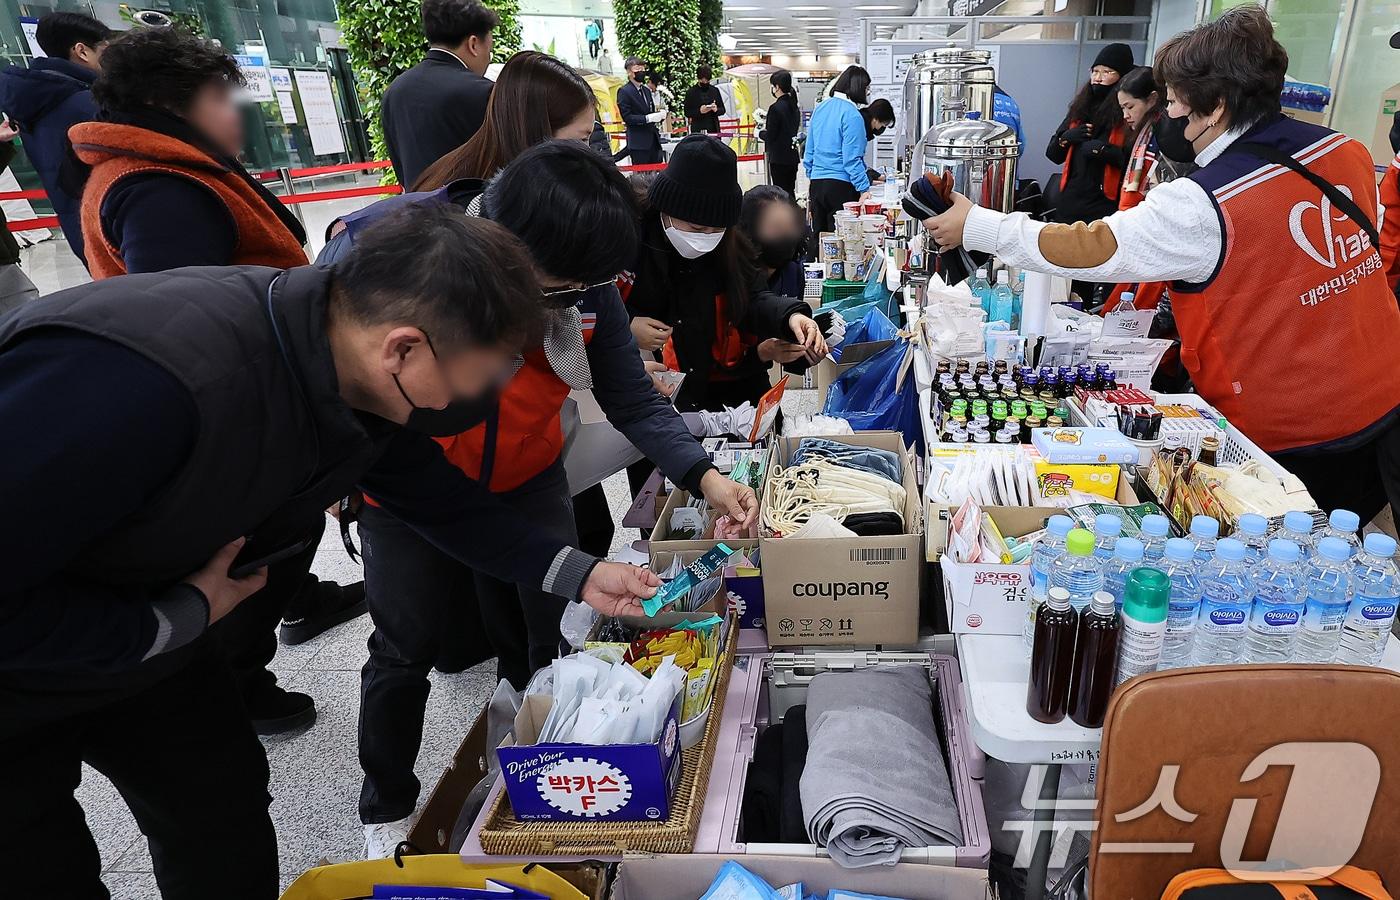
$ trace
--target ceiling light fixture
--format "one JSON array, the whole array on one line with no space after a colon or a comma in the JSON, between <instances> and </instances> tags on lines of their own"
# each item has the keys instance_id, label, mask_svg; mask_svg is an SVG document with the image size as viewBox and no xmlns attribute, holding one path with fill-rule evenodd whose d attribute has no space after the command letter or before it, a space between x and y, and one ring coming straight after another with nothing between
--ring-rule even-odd
<instances>
[{"instance_id":1,"label":"ceiling light fixture","mask_svg":"<svg viewBox=\"0 0 1400 900\"><path fill-rule=\"evenodd\" d=\"M727 51L732 51L738 46L738 39L731 33L725 32L718 35L717 42L721 49Z\"/></svg>"},{"instance_id":2,"label":"ceiling light fixture","mask_svg":"<svg viewBox=\"0 0 1400 900\"><path fill-rule=\"evenodd\" d=\"M899 11L904 7L889 5L859 5L850 8L861 11Z\"/></svg>"}]
</instances>

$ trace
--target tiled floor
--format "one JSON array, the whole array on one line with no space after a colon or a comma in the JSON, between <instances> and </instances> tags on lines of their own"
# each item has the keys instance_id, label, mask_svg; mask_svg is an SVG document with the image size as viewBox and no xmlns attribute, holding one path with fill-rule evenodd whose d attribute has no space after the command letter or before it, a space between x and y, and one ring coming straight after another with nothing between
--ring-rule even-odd
<instances>
[{"instance_id":1,"label":"tiled floor","mask_svg":"<svg viewBox=\"0 0 1400 900\"><path fill-rule=\"evenodd\" d=\"M280 647L272 667L285 687L313 695L319 714L314 728L296 737L265 739L271 771L272 815L277 830L284 886L306 869L326 860L339 861L360 857L363 845L356 805L362 779L356 752L360 670L367 657L366 640L372 625L366 616L340 626L299 647ZM97 772L87 769L77 794L103 857L104 879L115 900L149 900L158 896L147 846L125 804L112 785ZM495 686L492 662L450 677L435 672L425 725L425 740L415 768L426 795ZM59 236L23 251L22 265L43 294L86 282L88 276ZM328 528L313 569L320 577L345 582L361 579L361 570L341 548L337 528ZM319 250L325 226L331 219L363 204L358 200L306 205L312 253ZM617 522L630 502L625 474L619 473L604 484ZM811 411L812 391L792 391L783 404L789 413ZM638 537L633 529L619 529L613 550Z\"/></svg>"}]
</instances>

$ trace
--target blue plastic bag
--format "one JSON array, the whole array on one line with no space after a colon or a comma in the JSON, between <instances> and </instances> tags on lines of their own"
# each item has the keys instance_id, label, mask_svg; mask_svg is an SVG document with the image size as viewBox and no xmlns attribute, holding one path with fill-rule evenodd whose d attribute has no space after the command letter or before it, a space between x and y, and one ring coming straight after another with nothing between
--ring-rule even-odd
<instances>
[{"instance_id":1,"label":"blue plastic bag","mask_svg":"<svg viewBox=\"0 0 1400 900\"><path fill-rule=\"evenodd\" d=\"M923 427L920 420L918 392L911 366L905 367L906 358L911 351L910 342L900 338L889 347L843 373L830 385L823 413L846 419L854 431L889 430L901 432L907 445L912 445L921 457L924 451Z\"/></svg>"},{"instance_id":2,"label":"blue plastic bag","mask_svg":"<svg viewBox=\"0 0 1400 900\"><path fill-rule=\"evenodd\" d=\"M848 323L847 329L840 345L832 349L831 355L833 360L839 363L841 359L841 351L843 347L869 342L895 339L898 335L898 330L886 315L878 309L863 309L859 318L851 318L842 313Z\"/></svg>"}]
</instances>

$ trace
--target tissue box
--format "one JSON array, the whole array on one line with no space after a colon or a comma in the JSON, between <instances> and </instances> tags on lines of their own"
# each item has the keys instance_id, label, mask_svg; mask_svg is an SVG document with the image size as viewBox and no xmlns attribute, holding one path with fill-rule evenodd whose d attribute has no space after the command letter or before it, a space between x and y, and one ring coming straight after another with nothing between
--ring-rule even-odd
<instances>
[{"instance_id":1,"label":"tissue box","mask_svg":"<svg viewBox=\"0 0 1400 900\"><path fill-rule=\"evenodd\" d=\"M997 634L1020 635L1027 615L1031 576L1029 564L1007 565L996 563L962 563L945 554L940 561L949 626L952 633ZM1004 536L1020 537L1042 528L1046 517L1044 509L1001 507L986 510Z\"/></svg>"},{"instance_id":2,"label":"tissue box","mask_svg":"<svg viewBox=\"0 0 1400 900\"><path fill-rule=\"evenodd\" d=\"M1098 427L1033 428L1031 442L1044 460L1053 464L1136 464L1139 457L1138 448L1128 439L1113 429Z\"/></svg>"},{"instance_id":3,"label":"tissue box","mask_svg":"<svg viewBox=\"0 0 1400 900\"><path fill-rule=\"evenodd\" d=\"M613 821L665 820L670 816L672 796L679 781L681 763L679 724L682 696L676 697L656 743L607 745L534 743L552 705L552 696L527 695L515 721L514 733L497 750L502 776L514 815L520 820Z\"/></svg>"}]
</instances>

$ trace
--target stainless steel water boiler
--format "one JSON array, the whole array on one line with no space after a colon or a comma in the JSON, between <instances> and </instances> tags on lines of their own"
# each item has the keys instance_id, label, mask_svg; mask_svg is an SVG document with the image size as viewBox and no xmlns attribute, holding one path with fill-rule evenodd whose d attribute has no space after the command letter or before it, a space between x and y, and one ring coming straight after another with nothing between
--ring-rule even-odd
<instances>
[{"instance_id":1,"label":"stainless steel water boiler","mask_svg":"<svg viewBox=\"0 0 1400 900\"><path fill-rule=\"evenodd\" d=\"M1014 132L1010 127L983 117L980 111L967 111L960 117L932 126L915 147L913 161L915 173L931 172L941 177L945 172L952 172L954 189L982 207L1003 212L1015 211L1016 169L1020 149Z\"/></svg>"},{"instance_id":2,"label":"stainless steel water boiler","mask_svg":"<svg viewBox=\"0 0 1400 900\"><path fill-rule=\"evenodd\" d=\"M951 118L961 118L966 111L979 111L984 119L991 120L994 111L995 71L989 64L990 52L954 46L949 46L919 53L912 58L906 73L903 91L903 114L899 122L900 131L896 149L898 162L902 171L910 171L914 144L931 128Z\"/></svg>"}]
</instances>

